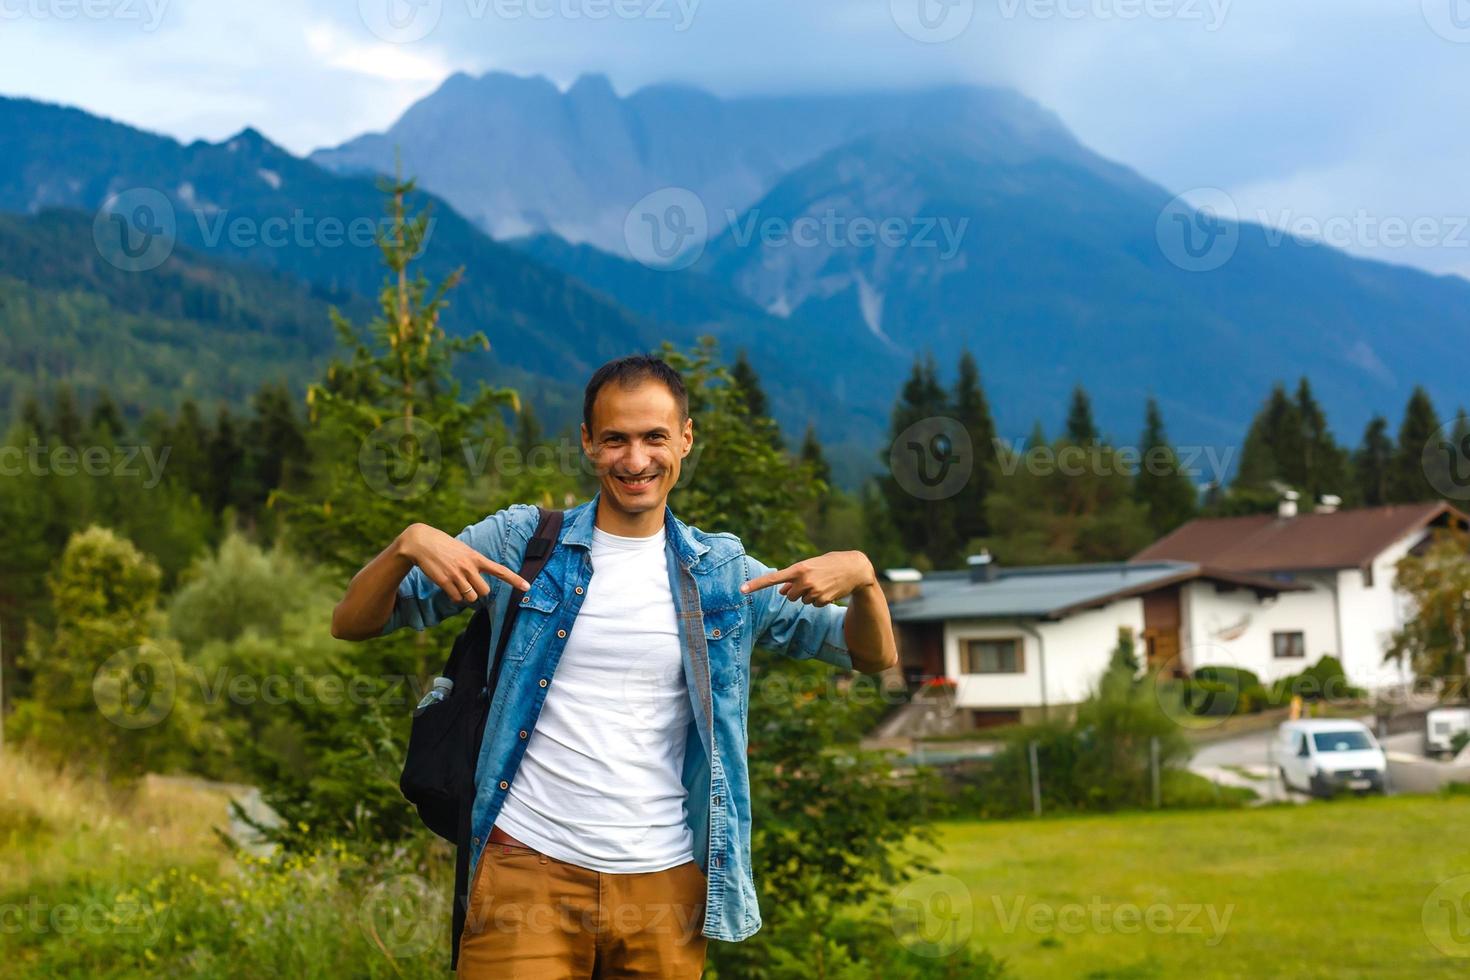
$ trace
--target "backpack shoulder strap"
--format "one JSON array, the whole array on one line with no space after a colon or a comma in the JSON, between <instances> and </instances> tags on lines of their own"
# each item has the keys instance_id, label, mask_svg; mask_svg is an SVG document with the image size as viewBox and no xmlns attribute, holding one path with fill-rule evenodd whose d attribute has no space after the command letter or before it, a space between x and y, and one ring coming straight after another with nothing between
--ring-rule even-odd
<instances>
[{"instance_id":1,"label":"backpack shoulder strap","mask_svg":"<svg viewBox=\"0 0 1470 980\"><path fill-rule=\"evenodd\" d=\"M522 578L531 583L544 567L554 550L564 518L564 511L550 510L538 506L539 516L537 528L526 547L522 565L519 571ZM497 641L494 659L491 666L492 674L488 688L492 699L498 678L499 666L524 593L518 589L512 589Z\"/></svg>"}]
</instances>

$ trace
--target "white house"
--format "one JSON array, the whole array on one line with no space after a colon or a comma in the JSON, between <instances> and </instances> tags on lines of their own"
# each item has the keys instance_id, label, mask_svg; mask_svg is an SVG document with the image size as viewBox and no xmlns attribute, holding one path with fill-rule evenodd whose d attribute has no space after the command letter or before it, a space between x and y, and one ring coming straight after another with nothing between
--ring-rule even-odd
<instances>
[{"instance_id":1,"label":"white house","mask_svg":"<svg viewBox=\"0 0 1470 980\"><path fill-rule=\"evenodd\" d=\"M1246 667L1266 682L1301 671L1327 653L1339 657L1352 684L1376 689L1405 681L1407 674L1382 662L1388 638L1406 614L1403 595L1392 587L1394 562L1425 542L1434 527L1470 523L1464 514L1445 504L1408 505L1299 514L1290 501L1276 514L1191 521L1124 563L1002 568L985 556L972 556L967 570L922 574L910 569L889 570L884 577L906 677L913 684L937 676L956 680L956 706L969 710L978 726L1032 720L1046 711L1082 701L1105 668L1122 627L1130 628L1151 667L1186 673L1201 665Z\"/></svg>"}]
</instances>

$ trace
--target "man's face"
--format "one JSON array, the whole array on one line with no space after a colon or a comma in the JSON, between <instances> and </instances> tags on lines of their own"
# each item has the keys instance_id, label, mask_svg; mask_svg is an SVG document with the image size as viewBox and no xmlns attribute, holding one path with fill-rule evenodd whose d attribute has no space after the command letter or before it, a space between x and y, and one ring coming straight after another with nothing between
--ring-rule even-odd
<instances>
[{"instance_id":1,"label":"man's face","mask_svg":"<svg viewBox=\"0 0 1470 980\"><path fill-rule=\"evenodd\" d=\"M591 411L592 432L584 422L581 428L583 449L595 466L606 503L630 515L663 508L668 494L678 481L682 460L690 452L693 441L692 419L682 419L678 403L672 392L658 380L646 380L628 388L615 381L600 388Z\"/></svg>"}]
</instances>

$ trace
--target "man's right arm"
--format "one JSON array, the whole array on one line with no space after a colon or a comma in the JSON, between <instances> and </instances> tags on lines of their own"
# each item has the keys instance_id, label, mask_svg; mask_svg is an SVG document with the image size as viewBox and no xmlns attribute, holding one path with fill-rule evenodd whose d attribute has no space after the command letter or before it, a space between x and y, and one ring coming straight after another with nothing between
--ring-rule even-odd
<instances>
[{"instance_id":1,"label":"man's right arm","mask_svg":"<svg viewBox=\"0 0 1470 980\"><path fill-rule=\"evenodd\" d=\"M413 608L406 624L422 630L459 611L493 591L487 575L525 591L530 589L520 575L488 557L487 544L505 516L503 510L480 524L468 527L456 538L426 524L411 524L385 549L354 576L342 601L333 609L332 636L346 640L367 640L387 633L400 599Z\"/></svg>"}]
</instances>

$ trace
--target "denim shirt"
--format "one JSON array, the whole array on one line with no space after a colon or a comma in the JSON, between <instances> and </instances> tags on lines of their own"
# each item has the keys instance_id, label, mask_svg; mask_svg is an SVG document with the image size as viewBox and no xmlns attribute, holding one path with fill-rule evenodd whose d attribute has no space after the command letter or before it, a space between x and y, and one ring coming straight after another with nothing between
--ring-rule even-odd
<instances>
[{"instance_id":1,"label":"denim shirt","mask_svg":"<svg viewBox=\"0 0 1470 980\"><path fill-rule=\"evenodd\" d=\"M834 604L820 607L785 598L775 585L743 596L740 585L772 569L746 554L738 537L728 532L710 533L686 526L665 506L667 561L692 712L682 775L695 858L708 879L703 935L735 942L754 934L761 925L751 861L751 797L747 759L747 721L751 652L758 645L800 659L816 658L849 670L853 668L844 637L845 607ZM505 650L506 657L479 752L472 820L471 875L516 773L592 575L590 549L599 494L567 511L556 549L525 597ZM456 537L487 557L516 571L539 519L535 506L516 504L466 528ZM447 595L415 566L400 585L384 635L405 626L423 631L471 606ZM475 604L491 603L497 631L512 589L499 579L487 577L492 591ZM609 664L610 684L621 665Z\"/></svg>"}]
</instances>

